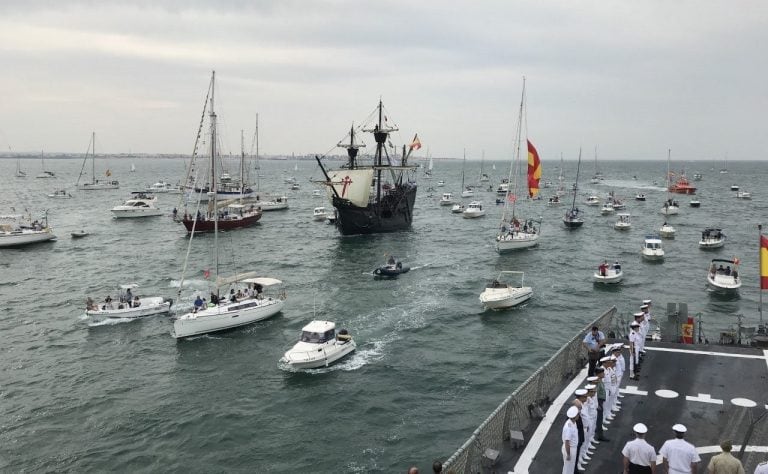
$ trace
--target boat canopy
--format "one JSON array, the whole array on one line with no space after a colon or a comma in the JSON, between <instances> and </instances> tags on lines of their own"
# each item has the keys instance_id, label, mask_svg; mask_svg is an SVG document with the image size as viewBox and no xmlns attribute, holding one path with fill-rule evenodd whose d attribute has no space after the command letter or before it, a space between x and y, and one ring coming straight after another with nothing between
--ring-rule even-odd
<instances>
[{"instance_id":1,"label":"boat canopy","mask_svg":"<svg viewBox=\"0 0 768 474\"><path fill-rule=\"evenodd\" d=\"M249 278L251 277L240 280L244 283L249 283L258 284L265 287L270 286L279 285L283 283L282 281L274 278L266 277L261 277ZM250 273L255 273L254 271Z\"/></svg>"},{"instance_id":2,"label":"boat canopy","mask_svg":"<svg viewBox=\"0 0 768 474\"><path fill-rule=\"evenodd\" d=\"M315 321L312 321L302 328L302 331L317 332L325 332L329 330L335 329L335 323L330 321L313 320Z\"/></svg>"},{"instance_id":3,"label":"boat canopy","mask_svg":"<svg viewBox=\"0 0 768 474\"><path fill-rule=\"evenodd\" d=\"M716 258L711 260L711 261L714 265L715 262L729 263L734 265L738 265L741 261L737 258L732 259L722 259Z\"/></svg>"},{"instance_id":4,"label":"boat canopy","mask_svg":"<svg viewBox=\"0 0 768 474\"><path fill-rule=\"evenodd\" d=\"M246 279L255 278L257 274L256 272L247 272L243 273L237 274L229 277L223 277L219 276L216 281L216 286L218 287L237 282L241 281L245 281Z\"/></svg>"}]
</instances>

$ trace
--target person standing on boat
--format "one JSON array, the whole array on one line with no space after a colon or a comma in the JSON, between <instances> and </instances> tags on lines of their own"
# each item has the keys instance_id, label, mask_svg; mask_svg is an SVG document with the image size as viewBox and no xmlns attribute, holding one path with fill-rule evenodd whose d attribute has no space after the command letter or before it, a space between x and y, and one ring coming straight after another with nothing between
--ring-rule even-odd
<instances>
[{"instance_id":1,"label":"person standing on boat","mask_svg":"<svg viewBox=\"0 0 768 474\"><path fill-rule=\"evenodd\" d=\"M639 328L640 324L636 321L633 321L630 325L629 341L630 343L630 379L637 380L639 369L639 357L640 339Z\"/></svg>"},{"instance_id":2,"label":"person standing on boat","mask_svg":"<svg viewBox=\"0 0 768 474\"><path fill-rule=\"evenodd\" d=\"M613 403L616 410L620 409L622 403L618 400L619 394L619 388L621 385L623 375L626 371L626 364L622 353L623 343L617 343L613 345L611 350L613 359L615 357L615 369L617 381L616 390Z\"/></svg>"},{"instance_id":3,"label":"person standing on boat","mask_svg":"<svg viewBox=\"0 0 768 474\"><path fill-rule=\"evenodd\" d=\"M577 417L576 421L578 429L578 440L577 451L578 455L577 470L585 470L584 466L591 458L587 455L586 451L589 446L587 434L589 430L589 415L586 411L585 406L587 399L587 389L577 389L575 392L575 398L573 401L573 405L579 409L579 417Z\"/></svg>"},{"instance_id":4,"label":"person standing on boat","mask_svg":"<svg viewBox=\"0 0 768 474\"><path fill-rule=\"evenodd\" d=\"M599 442L595 440L596 428L598 417L598 413L597 388L596 384L597 380L597 376L592 376L587 379L588 383L584 387L587 392L587 398L584 404L585 408L582 412L582 416L587 418L589 421L588 428L586 434L586 440L587 446L585 450L587 454L591 454L591 450L593 450ZM586 417L584 414L586 411Z\"/></svg>"},{"instance_id":5,"label":"person standing on boat","mask_svg":"<svg viewBox=\"0 0 768 474\"><path fill-rule=\"evenodd\" d=\"M597 387L596 394L597 392L597 403L596 436L596 441L610 441L604 435L604 431L606 428L604 426L604 406L606 398L606 393L604 379L605 369L602 367L596 367L595 372L597 379L596 383Z\"/></svg>"},{"instance_id":6,"label":"person standing on boat","mask_svg":"<svg viewBox=\"0 0 768 474\"><path fill-rule=\"evenodd\" d=\"M599 330L597 326L593 326L590 333L585 336L582 345L587 350L588 360L588 376L592 376L595 375L595 368L600 357L600 350L605 344L605 336L603 332Z\"/></svg>"},{"instance_id":7,"label":"person standing on boat","mask_svg":"<svg viewBox=\"0 0 768 474\"><path fill-rule=\"evenodd\" d=\"M130 288L129 287L126 291L125 299L129 307L132 307L133 301L133 296Z\"/></svg>"},{"instance_id":8,"label":"person standing on boat","mask_svg":"<svg viewBox=\"0 0 768 474\"><path fill-rule=\"evenodd\" d=\"M576 422L576 418L579 414L579 409L572 405L567 412L568 419L565 423L562 430L562 447L561 451L563 456L563 465L562 474L573 474L576 468L578 435L578 430Z\"/></svg>"},{"instance_id":9,"label":"person standing on boat","mask_svg":"<svg viewBox=\"0 0 768 474\"><path fill-rule=\"evenodd\" d=\"M645 319L643 312L638 312L634 314L635 323L636 321L639 326L637 330L640 336L639 341L639 357L641 357L644 350L645 339L647 332L646 327L649 327L649 323ZM640 363L640 358L638 358L638 363Z\"/></svg>"},{"instance_id":10,"label":"person standing on boat","mask_svg":"<svg viewBox=\"0 0 768 474\"><path fill-rule=\"evenodd\" d=\"M665 441L659 452L663 459L663 464L666 471L671 474L697 474L700 458L694 445L684 440L685 433L687 430L685 426L681 424L675 424L672 428L675 434L675 438Z\"/></svg>"},{"instance_id":11,"label":"person standing on boat","mask_svg":"<svg viewBox=\"0 0 768 474\"><path fill-rule=\"evenodd\" d=\"M643 423L636 423L633 428L635 435L635 439L626 443L622 450L624 470L624 474L652 474L656 472L656 450L644 439L648 429Z\"/></svg>"}]
</instances>

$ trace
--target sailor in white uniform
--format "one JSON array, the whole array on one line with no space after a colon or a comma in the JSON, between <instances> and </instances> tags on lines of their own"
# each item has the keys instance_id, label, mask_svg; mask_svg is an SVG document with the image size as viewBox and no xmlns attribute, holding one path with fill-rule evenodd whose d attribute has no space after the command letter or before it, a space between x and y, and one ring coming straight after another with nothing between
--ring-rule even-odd
<instances>
[{"instance_id":1,"label":"sailor in white uniform","mask_svg":"<svg viewBox=\"0 0 768 474\"><path fill-rule=\"evenodd\" d=\"M563 465L562 474L573 474L575 470L577 458L578 433L575 419L579 414L579 409L572 405L567 412L568 419L565 423L562 430L562 447L561 451L563 456Z\"/></svg>"},{"instance_id":2,"label":"sailor in white uniform","mask_svg":"<svg viewBox=\"0 0 768 474\"><path fill-rule=\"evenodd\" d=\"M576 399L573 402L573 406L576 406L580 411L579 415L582 422L584 440L579 449L578 456L578 466L579 470L584 470L584 466L591 458L587 452L589 445L590 437L589 439L590 425L591 421L588 412L586 408L588 391L585 389L576 389L575 394Z\"/></svg>"},{"instance_id":3,"label":"sailor in white uniform","mask_svg":"<svg viewBox=\"0 0 768 474\"><path fill-rule=\"evenodd\" d=\"M586 406L582 411L582 416L586 417L590 420L588 433L586 433L587 453L592 455L592 450L595 449L599 441L595 439L598 408L597 393L596 388L597 376L588 377L588 384L583 387L587 392L587 400L584 405ZM590 381L592 377L594 380Z\"/></svg>"},{"instance_id":4,"label":"sailor in white uniform","mask_svg":"<svg viewBox=\"0 0 768 474\"><path fill-rule=\"evenodd\" d=\"M697 468L700 458L694 445L684 440L684 435L687 430L685 426L681 424L675 424L672 428L675 434L675 438L665 441L658 453L663 457L663 463L666 469L669 474L691 474Z\"/></svg>"},{"instance_id":5,"label":"sailor in white uniform","mask_svg":"<svg viewBox=\"0 0 768 474\"><path fill-rule=\"evenodd\" d=\"M626 366L625 360L622 354L623 343L614 343L612 349L612 355L616 360L615 366L617 381L617 386L614 400L615 410L616 412L621 406L621 401L618 400L619 396L619 392L621 385L623 376L626 371Z\"/></svg>"},{"instance_id":6,"label":"sailor in white uniform","mask_svg":"<svg viewBox=\"0 0 768 474\"><path fill-rule=\"evenodd\" d=\"M649 325L644 318L644 313L640 312L636 312L638 313L634 313L634 320L639 323L640 327L638 333L639 331L641 337L640 340L640 347L639 349L641 356L643 352L645 345L645 338L647 333L647 329Z\"/></svg>"},{"instance_id":7,"label":"sailor in white uniform","mask_svg":"<svg viewBox=\"0 0 768 474\"><path fill-rule=\"evenodd\" d=\"M760 463L756 468L754 472L754 474L768 474L768 460L764 462Z\"/></svg>"},{"instance_id":8,"label":"sailor in white uniform","mask_svg":"<svg viewBox=\"0 0 768 474\"><path fill-rule=\"evenodd\" d=\"M630 362L629 367L630 375L630 379L637 380L637 373L636 369L639 363L640 343L639 323L637 321L633 321L630 325L629 341L630 343Z\"/></svg>"},{"instance_id":9,"label":"sailor in white uniform","mask_svg":"<svg viewBox=\"0 0 768 474\"><path fill-rule=\"evenodd\" d=\"M606 400L603 407L604 423L609 424L614 418L613 412L615 407L614 403L617 390L617 382L615 368L615 360L611 357L605 357L600 360L605 370L604 374L604 382L606 390Z\"/></svg>"},{"instance_id":10,"label":"sailor in white uniform","mask_svg":"<svg viewBox=\"0 0 768 474\"><path fill-rule=\"evenodd\" d=\"M650 474L655 472L656 458L656 450L644 439L648 429L643 423L636 423L633 428L635 435L635 439L626 443L622 450L624 470L624 473L631 474Z\"/></svg>"}]
</instances>

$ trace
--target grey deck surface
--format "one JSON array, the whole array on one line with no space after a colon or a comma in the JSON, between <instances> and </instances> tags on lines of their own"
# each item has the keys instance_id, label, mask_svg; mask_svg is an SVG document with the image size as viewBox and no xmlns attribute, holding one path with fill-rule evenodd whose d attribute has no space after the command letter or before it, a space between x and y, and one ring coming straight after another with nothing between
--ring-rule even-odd
<instances>
[{"instance_id":1,"label":"grey deck surface","mask_svg":"<svg viewBox=\"0 0 768 474\"><path fill-rule=\"evenodd\" d=\"M646 439L658 452L665 440L673 438L672 424L683 423L688 429L686 439L697 447L702 459L699 472L703 474L711 456L720 453L719 444L723 439L731 439L734 445L733 455L736 455L753 421L766 412L768 401L768 365L765 351L744 347L709 345L684 345L668 343L648 343L647 350L639 380L629 380L629 373L625 374L621 385L622 407L605 434L609 441L600 443L584 472L589 473L619 473L622 469L622 449L625 443L633 439L632 426L639 421L647 425L649 430ZM566 418L565 413L574 397L570 395L564 407L560 406L549 431L535 454L528 470L520 469L519 461L524 452L522 447L505 446L496 465L488 467L487 472L542 473L560 473L562 468L561 431ZM747 471L751 473L757 463L768 459L768 415L756 423L747 444L753 448L744 453L742 460ZM756 407L745 408L732 401L739 398L756 402ZM673 398L663 398L658 390L672 391L678 395ZM526 444L531 439L532 429L526 432ZM530 441L529 454L536 441Z\"/></svg>"}]
</instances>

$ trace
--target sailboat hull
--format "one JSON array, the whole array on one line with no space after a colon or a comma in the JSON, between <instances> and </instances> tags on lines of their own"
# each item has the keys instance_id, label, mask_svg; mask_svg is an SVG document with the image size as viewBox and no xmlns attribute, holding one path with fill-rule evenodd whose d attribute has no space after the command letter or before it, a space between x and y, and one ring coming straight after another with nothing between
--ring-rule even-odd
<instances>
[{"instance_id":1,"label":"sailboat hull","mask_svg":"<svg viewBox=\"0 0 768 474\"><path fill-rule=\"evenodd\" d=\"M383 195L379 203L373 202L364 207L355 206L347 200L333 195L332 202L338 213L338 217L336 221L336 226L343 235L348 235L382 233L400 231L410 228L413 216L413 210L418 185L411 183L395 187Z\"/></svg>"},{"instance_id":2,"label":"sailboat hull","mask_svg":"<svg viewBox=\"0 0 768 474\"><path fill-rule=\"evenodd\" d=\"M566 228L576 228L580 227L584 224L584 220L575 220L563 219L563 222Z\"/></svg>"},{"instance_id":3,"label":"sailboat hull","mask_svg":"<svg viewBox=\"0 0 768 474\"><path fill-rule=\"evenodd\" d=\"M280 312L284 305L284 300L270 298L262 300L249 300L244 303L226 304L208 308L197 313L187 313L174 321L174 329L172 334L176 339L232 329L266 319Z\"/></svg>"},{"instance_id":4,"label":"sailboat hull","mask_svg":"<svg viewBox=\"0 0 768 474\"><path fill-rule=\"evenodd\" d=\"M234 216L230 215L229 218L220 218L218 222L218 231L224 231L253 226L259 221L262 216L262 212L258 211L242 216ZM181 221L189 233L193 232L193 226L195 233L215 232L215 224L214 220L197 220L196 225L194 218L187 217Z\"/></svg>"},{"instance_id":5,"label":"sailboat hull","mask_svg":"<svg viewBox=\"0 0 768 474\"><path fill-rule=\"evenodd\" d=\"M100 190L119 189L119 181L97 181L92 183L88 183L78 184L77 187L78 190Z\"/></svg>"},{"instance_id":6,"label":"sailboat hull","mask_svg":"<svg viewBox=\"0 0 768 474\"><path fill-rule=\"evenodd\" d=\"M513 235L508 233L504 236L497 236L496 248L499 254L532 247L538 245L539 236L538 234L534 234L522 232L517 232Z\"/></svg>"}]
</instances>

